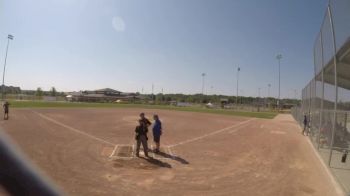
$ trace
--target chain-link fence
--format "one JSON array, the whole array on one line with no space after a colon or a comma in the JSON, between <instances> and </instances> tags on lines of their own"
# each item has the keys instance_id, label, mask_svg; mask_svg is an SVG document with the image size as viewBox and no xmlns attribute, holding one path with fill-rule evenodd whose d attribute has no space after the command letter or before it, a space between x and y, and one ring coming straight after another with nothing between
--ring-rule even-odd
<instances>
[{"instance_id":1,"label":"chain-link fence","mask_svg":"<svg viewBox=\"0 0 350 196\"><path fill-rule=\"evenodd\" d=\"M347 154L350 150L350 21L350 0L330 0L320 31L315 41L314 48L314 77L306 86L302 91L302 105L298 108L293 108L292 113L295 119L301 124L303 124L305 114L308 124L308 134L314 146L344 188L346 192L350 192L350 156L348 159Z\"/></svg>"}]
</instances>

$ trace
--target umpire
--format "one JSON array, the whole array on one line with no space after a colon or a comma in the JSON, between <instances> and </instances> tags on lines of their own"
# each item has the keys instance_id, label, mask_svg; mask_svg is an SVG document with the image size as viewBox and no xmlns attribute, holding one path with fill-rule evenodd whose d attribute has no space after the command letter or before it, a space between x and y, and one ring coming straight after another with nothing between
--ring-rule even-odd
<instances>
[{"instance_id":1,"label":"umpire","mask_svg":"<svg viewBox=\"0 0 350 196\"><path fill-rule=\"evenodd\" d=\"M135 130L136 134L136 135L135 139L137 140L136 155L138 157L139 157L139 153L141 144L142 143L143 148L145 156L148 157L148 146L147 141L148 139L147 134L148 130L147 129L147 125L141 120L139 120L139 126L137 126Z\"/></svg>"}]
</instances>

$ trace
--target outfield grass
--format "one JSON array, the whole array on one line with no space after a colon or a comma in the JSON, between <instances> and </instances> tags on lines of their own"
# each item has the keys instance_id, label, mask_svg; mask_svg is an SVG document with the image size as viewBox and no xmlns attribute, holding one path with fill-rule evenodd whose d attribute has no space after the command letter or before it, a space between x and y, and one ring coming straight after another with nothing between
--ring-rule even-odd
<instances>
[{"instance_id":1,"label":"outfield grass","mask_svg":"<svg viewBox=\"0 0 350 196\"><path fill-rule=\"evenodd\" d=\"M258 112L238 111L219 109L211 109L199 107L180 107L164 105L156 105L134 104L127 104L105 103L88 103L66 102L55 102L33 101L10 101L11 107L16 108L134 108L155 109L174 110L179 111L200 112L205 113L209 113L226 115L241 116L248 117L263 118L270 119L274 118L277 114L276 112Z\"/></svg>"}]
</instances>

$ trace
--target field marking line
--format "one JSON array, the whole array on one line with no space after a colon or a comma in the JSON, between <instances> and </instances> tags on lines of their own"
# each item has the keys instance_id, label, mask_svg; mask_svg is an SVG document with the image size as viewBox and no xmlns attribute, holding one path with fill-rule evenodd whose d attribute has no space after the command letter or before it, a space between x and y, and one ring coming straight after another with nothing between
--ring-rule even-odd
<instances>
[{"instance_id":1,"label":"field marking line","mask_svg":"<svg viewBox=\"0 0 350 196\"><path fill-rule=\"evenodd\" d=\"M34 113L38 115L42 118L47 120L55 124L63 127L69 130L80 134L90 138L98 141L104 143L114 146L117 145L113 143L97 137L80 130L77 129L62 123L51 118L45 115L35 111L31 111Z\"/></svg>"},{"instance_id":2,"label":"field marking line","mask_svg":"<svg viewBox=\"0 0 350 196\"><path fill-rule=\"evenodd\" d=\"M317 150L316 150L309 137L307 137L306 140L310 147L313 151L315 155L325 170L332 184L335 189L335 190L338 195L339 196L346 196L346 194L342 187L341 188L340 182L339 184L335 178L335 176L331 173L330 169L325 163ZM301 128L300 125L298 125L292 124L298 127L298 129L302 130L302 126Z\"/></svg>"},{"instance_id":3,"label":"field marking line","mask_svg":"<svg viewBox=\"0 0 350 196\"><path fill-rule=\"evenodd\" d=\"M174 154L169 146L167 146L167 148L171 157L173 158L171 159L175 159L175 155Z\"/></svg>"},{"instance_id":4,"label":"field marking line","mask_svg":"<svg viewBox=\"0 0 350 196\"><path fill-rule=\"evenodd\" d=\"M153 157L155 160L156 157L154 152L152 152ZM151 143L150 147L152 147L150 149L152 150L153 149L153 145Z\"/></svg>"},{"instance_id":5,"label":"field marking line","mask_svg":"<svg viewBox=\"0 0 350 196\"><path fill-rule=\"evenodd\" d=\"M134 158L136 156L135 147L136 149L134 142L132 145L132 157Z\"/></svg>"},{"instance_id":6,"label":"field marking line","mask_svg":"<svg viewBox=\"0 0 350 196\"><path fill-rule=\"evenodd\" d=\"M336 180L333 174L331 173L330 168L328 168L319 154L314 147L309 138L307 138L307 140L311 148L313 149L314 153L321 163L321 164L324 168L332 183L335 189L335 190L339 196L346 196L345 192L343 190L340 186L338 182Z\"/></svg>"},{"instance_id":7,"label":"field marking line","mask_svg":"<svg viewBox=\"0 0 350 196\"><path fill-rule=\"evenodd\" d=\"M247 126L240 126L228 132L230 134L234 133L240 130L242 128Z\"/></svg>"},{"instance_id":8,"label":"field marking line","mask_svg":"<svg viewBox=\"0 0 350 196\"><path fill-rule=\"evenodd\" d=\"M233 128L236 128L240 126L241 125L247 124L247 123L251 121L256 120L256 118L252 118L254 119L250 119L228 127L221 129L215 131L195 138L190 139L174 144L167 146L170 148L171 148L181 145L196 141L204 138L207 137L218 134L219 133L229 130Z\"/></svg>"},{"instance_id":9,"label":"field marking line","mask_svg":"<svg viewBox=\"0 0 350 196\"><path fill-rule=\"evenodd\" d=\"M108 157L111 158L112 158L115 153L116 149L117 151L118 145L115 145L115 146L110 156Z\"/></svg>"}]
</instances>

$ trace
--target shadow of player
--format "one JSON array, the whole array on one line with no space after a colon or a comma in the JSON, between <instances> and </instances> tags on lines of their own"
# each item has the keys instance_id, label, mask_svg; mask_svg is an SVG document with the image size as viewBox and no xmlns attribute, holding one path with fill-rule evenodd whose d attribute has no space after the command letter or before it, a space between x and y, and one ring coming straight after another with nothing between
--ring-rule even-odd
<instances>
[{"instance_id":1,"label":"shadow of player","mask_svg":"<svg viewBox=\"0 0 350 196\"><path fill-rule=\"evenodd\" d=\"M179 162L183 164L189 164L189 162L182 158L174 155L171 155L161 151L158 152L154 154L156 154L162 156L162 157L172 159Z\"/></svg>"},{"instance_id":2,"label":"shadow of player","mask_svg":"<svg viewBox=\"0 0 350 196\"><path fill-rule=\"evenodd\" d=\"M139 158L143 159L152 164L160 167L168 168L172 168L172 167L169 163L163 162L159 160L152 157L147 158L143 157L139 157Z\"/></svg>"}]
</instances>

